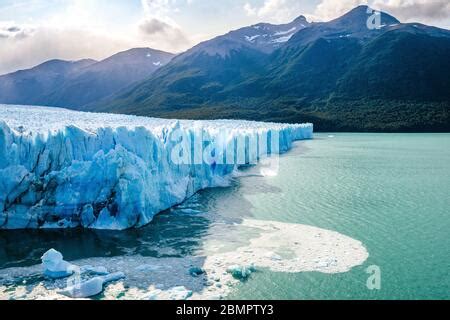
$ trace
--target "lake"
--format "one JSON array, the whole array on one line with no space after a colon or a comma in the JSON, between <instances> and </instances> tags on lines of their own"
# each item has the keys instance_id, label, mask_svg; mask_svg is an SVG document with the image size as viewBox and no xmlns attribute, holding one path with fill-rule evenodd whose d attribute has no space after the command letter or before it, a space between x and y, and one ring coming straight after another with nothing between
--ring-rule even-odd
<instances>
[{"instance_id":1,"label":"lake","mask_svg":"<svg viewBox=\"0 0 450 320\"><path fill-rule=\"evenodd\" d=\"M245 218L309 225L338 232L362 242L370 255L365 263L343 274L324 274L316 272L288 273L263 270L252 275L250 279L235 286L227 298L238 299L450 299L450 134L393 134L317 133L314 140L297 142L292 150L281 157L278 175L271 177L259 176L255 167L248 169L228 187L204 190L180 206L157 216L153 222L144 228L119 232L83 230L46 231L42 230L0 231L0 268L32 266L40 262L40 256L51 247L63 252L66 259L75 260L96 257L102 258L145 256L160 258L208 255L212 247L220 246L229 250L244 244L248 236L241 230L230 232L230 226L238 224ZM381 289L370 291L366 285L369 275L366 271L369 266L378 266L381 271Z\"/></svg>"}]
</instances>

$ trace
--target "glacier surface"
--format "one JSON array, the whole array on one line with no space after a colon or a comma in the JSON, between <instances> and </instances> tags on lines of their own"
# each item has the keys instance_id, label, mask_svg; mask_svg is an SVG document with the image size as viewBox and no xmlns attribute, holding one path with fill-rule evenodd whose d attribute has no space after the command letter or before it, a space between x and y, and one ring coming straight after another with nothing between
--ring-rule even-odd
<instances>
[{"instance_id":1,"label":"glacier surface","mask_svg":"<svg viewBox=\"0 0 450 320\"><path fill-rule=\"evenodd\" d=\"M290 150L293 141L313 138L313 124L284 124L229 120L204 121L170 120L122 115L79 112L58 108L0 105L0 229L47 228L59 228L78 227L121 230L146 225L158 213L180 203L200 190L225 184L241 165L253 164L267 153L273 155ZM237 161L239 153L239 141L243 141L243 162ZM228 150L233 150L232 156L233 162L228 161ZM260 143L271 140L264 148ZM257 146L253 147L252 141L257 141ZM198 151L198 145L201 152L199 162ZM174 161L174 151L179 161ZM277 141L276 149L272 140Z\"/></svg>"}]
</instances>

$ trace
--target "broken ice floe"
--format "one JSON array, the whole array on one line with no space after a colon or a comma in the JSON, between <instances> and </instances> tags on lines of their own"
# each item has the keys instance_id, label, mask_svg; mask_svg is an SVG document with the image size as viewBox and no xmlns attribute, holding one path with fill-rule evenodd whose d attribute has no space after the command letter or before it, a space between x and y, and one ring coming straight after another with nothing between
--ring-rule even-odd
<instances>
[{"instance_id":1,"label":"broken ice floe","mask_svg":"<svg viewBox=\"0 0 450 320\"><path fill-rule=\"evenodd\" d=\"M240 280L244 280L248 278L252 273L252 272L256 271L255 267L253 265L251 266L247 266L233 265L227 268L227 272L231 274L234 278Z\"/></svg>"},{"instance_id":2,"label":"broken ice floe","mask_svg":"<svg viewBox=\"0 0 450 320\"><path fill-rule=\"evenodd\" d=\"M102 266L113 274L122 272L125 277L109 283L102 277L103 283L98 279L85 283L93 278L87 274L81 276L83 287L73 288L66 283L66 279L36 280L40 267L14 268L0 270L0 298L29 299L68 298L60 293L65 290L69 297L80 297L100 290L100 283L103 290L102 299L219 299L228 296L240 281L253 278L251 271L255 268L262 273L270 271L292 273L313 271L325 273L340 273L362 264L369 256L361 242L335 232L309 226L269 221L245 220L235 227L245 230L251 237L235 248L219 249L204 256L169 257L165 258L145 257L136 255L105 258L92 258L74 261L72 265L87 266ZM190 271L205 271L193 277ZM56 255L58 259L51 260L61 262L60 256ZM21 283L25 279L27 283Z\"/></svg>"},{"instance_id":3,"label":"broken ice floe","mask_svg":"<svg viewBox=\"0 0 450 320\"><path fill-rule=\"evenodd\" d=\"M44 275L51 278L62 278L67 277L73 274L78 268L78 267L68 262L63 260L63 255L59 252L54 249L51 249L43 255L41 259L44 270Z\"/></svg>"},{"instance_id":4,"label":"broken ice floe","mask_svg":"<svg viewBox=\"0 0 450 320\"><path fill-rule=\"evenodd\" d=\"M125 274L121 272L110 274L105 266L98 266L96 267L89 265L79 267L64 260L62 254L54 249L49 249L42 257L42 264L44 269L43 274L52 279L66 278L72 276L74 276L67 280L68 286L57 293L73 298L85 298L94 296L100 294L103 290L104 284L124 278ZM82 275L87 273L98 275L100 275L93 278L87 279L82 279Z\"/></svg>"},{"instance_id":5,"label":"broken ice floe","mask_svg":"<svg viewBox=\"0 0 450 320\"><path fill-rule=\"evenodd\" d=\"M205 270L204 269L199 267L194 266L190 268L189 269L189 274L192 276L196 277L201 275L205 273Z\"/></svg>"},{"instance_id":6,"label":"broken ice floe","mask_svg":"<svg viewBox=\"0 0 450 320\"><path fill-rule=\"evenodd\" d=\"M117 281L121 279L125 278L125 274L121 272L115 273L103 276L98 276L88 280L78 282L77 280L74 285L70 286L59 292L61 294L67 296L71 298L86 298L98 295L102 292L105 284L109 282Z\"/></svg>"}]
</instances>

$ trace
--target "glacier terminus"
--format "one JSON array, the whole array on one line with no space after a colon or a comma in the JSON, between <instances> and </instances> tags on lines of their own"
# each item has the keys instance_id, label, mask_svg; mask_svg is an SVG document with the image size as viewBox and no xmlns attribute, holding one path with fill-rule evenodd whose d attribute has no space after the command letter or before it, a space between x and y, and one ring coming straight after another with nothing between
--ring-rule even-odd
<instances>
[{"instance_id":1,"label":"glacier terminus","mask_svg":"<svg viewBox=\"0 0 450 320\"><path fill-rule=\"evenodd\" d=\"M202 189L225 185L241 166L252 165L270 158L276 159L276 155L288 151L295 140L309 139L313 138L313 124L285 124L232 120L197 121L160 119L122 115L80 112L57 108L3 105L0 111L0 229L50 228L70 228L79 227L101 229L120 230L143 226L151 222L155 215L182 202Z\"/></svg>"}]
</instances>

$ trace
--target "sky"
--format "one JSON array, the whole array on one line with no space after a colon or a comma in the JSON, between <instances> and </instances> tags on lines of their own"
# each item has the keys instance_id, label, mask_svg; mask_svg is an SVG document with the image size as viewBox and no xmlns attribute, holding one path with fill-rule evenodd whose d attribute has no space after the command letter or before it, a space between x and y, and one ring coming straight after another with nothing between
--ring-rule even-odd
<instances>
[{"instance_id":1,"label":"sky","mask_svg":"<svg viewBox=\"0 0 450 320\"><path fill-rule=\"evenodd\" d=\"M0 74L28 68L53 58L69 60L88 58L100 60L120 51L136 47L149 47L176 53L184 51L198 43L241 27L261 22L288 23L300 15L306 16L309 21L327 21L339 16L360 4L368 4L373 8L388 12L403 22L419 22L444 28L450 29L450 0L444 0L0 0Z\"/></svg>"}]
</instances>

